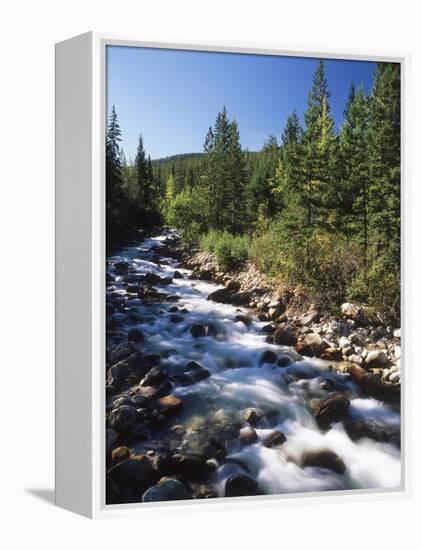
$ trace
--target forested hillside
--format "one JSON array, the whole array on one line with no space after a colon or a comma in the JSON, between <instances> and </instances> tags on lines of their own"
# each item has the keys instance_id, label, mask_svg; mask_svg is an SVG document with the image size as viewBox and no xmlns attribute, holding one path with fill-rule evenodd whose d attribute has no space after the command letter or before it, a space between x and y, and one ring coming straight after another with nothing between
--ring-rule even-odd
<instances>
[{"instance_id":1,"label":"forested hillside","mask_svg":"<svg viewBox=\"0 0 421 550\"><path fill-rule=\"evenodd\" d=\"M359 88L351 87L340 130L336 133L329 103L330 94L322 60L316 70L301 125L299 113L291 113L278 139L269 135L260 152L243 151L238 123L222 108L204 137L203 153L182 155L152 161L146 154L141 134L135 160L128 163L120 147L121 135L114 106L110 114L107 136L107 242L129 237L136 228L165 223L181 229L184 239L214 253L225 268L233 268L248 257L263 271L291 285L299 285L319 298L327 309L348 300L355 300L371 306L382 313L387 320L398 321L400 308L400 81L399 66L391 63L377 63L373 86L368 96Z\"/></svg>"}]
</instances>

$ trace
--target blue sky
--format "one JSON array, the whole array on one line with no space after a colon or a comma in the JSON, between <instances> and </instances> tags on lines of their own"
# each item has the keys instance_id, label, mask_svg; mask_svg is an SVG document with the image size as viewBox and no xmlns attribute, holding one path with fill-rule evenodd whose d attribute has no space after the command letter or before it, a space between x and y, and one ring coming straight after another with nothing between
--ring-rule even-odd
<instances>
[{"instance_id":1,"label":"blue sky","mask_svg":"<svg viewBox=\"0 0 421 550\"><path fill-rule=\"evenodd\" d=\"M313 74L319 59L298 57L237 54L113 46L107 48L107 106L115 105L122 133L122 146L128 158L134 157L140 131L143 136L146 151L153 159L180 153L201 152L208 127L214 123L217 112L225 105L230 118L235 118L239 125L242 147L255 151L261 148L266 137L272 133L279 139L288 115L296 108L302 121ZM370 91L375 63L361 61L325 60L325 69L331 94L330 103L336 127L340 124L351 84L362 85L365 91Z\"/></svg>"}]
</instances>

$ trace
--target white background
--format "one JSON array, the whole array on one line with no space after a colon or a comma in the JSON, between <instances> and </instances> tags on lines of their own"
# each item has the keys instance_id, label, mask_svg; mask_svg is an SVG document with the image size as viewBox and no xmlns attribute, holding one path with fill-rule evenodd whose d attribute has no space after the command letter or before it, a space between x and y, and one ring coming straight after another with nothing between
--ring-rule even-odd
<instances>
[{"instance_id":1,"label":"white background","mask_svg":"<svg viewBox=\"0 0 421 550\"><path fill-rule=\"evenodd\" d=\"M401 500L380 499L355 503L313 504L305 500L298 506L238 508L234 510L187 512L161 510L144 516L93 522L51 506L54 467L53 440L54 415L53 387L54 220L53 216L54 132L54 43L88 30L106 31L141 39L195 42L210 40L276 43L279 47L350 48L408 51L413 55L413 99L411 111L414 161L410 202L416 219L420 203L418 158L420 154L419 138L421 89L420 80L420 16L416 14L416 1L320 0L199 1L85 0L15 0L2 3L0 19L0 94L1 208L0 330L1 340L0 508L0 540L5 548L125 548L129 547L176 548L281 548L366 549L419 548L421 511L420 464L420 382L418 358L412 354L410 388L412 395L410 440L412 444L412 497ZM409 336L419 337L419 290L413 288L410 298L413 314L408 327ZM410 268L415 280L419 278L419 222L413 220L414 243Z\"/></svg>"}]
</instances>

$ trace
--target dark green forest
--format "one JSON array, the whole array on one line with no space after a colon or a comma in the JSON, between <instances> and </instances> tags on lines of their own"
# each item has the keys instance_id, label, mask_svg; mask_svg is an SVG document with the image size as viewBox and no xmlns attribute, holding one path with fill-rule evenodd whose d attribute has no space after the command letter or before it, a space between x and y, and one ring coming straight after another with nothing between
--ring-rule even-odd
<instances>
[{"instance_id":1,"label":"dark green forest","mask_svg":"<svg viewBox=\"0 0 421 550\"><path fill-rule=\"evenodd\" d=\"M234 269L248 258L264 272L291 286L300 286L320 300L327 310L347 300L354 300L369 306L382 314L385 321L399 322L400 314L400 78L399 64L377 63L371 93L365 94L361 88L351 87L339 131L335 130L329 102L330 95L323 62L319 61L301 124L298 112L291 113L279 137L268 136L260 152L242 150L239 126L223 106L204 137L203 152L152 160L146 153L142 135L140 135L135 160L128 162L120 145L121 133L114 105L109 116L106 146L107 244L133 237L136 229L164 224L178 228L187 242L204 250L214 252L224 269Z\"/></svg>"}]
</instances>

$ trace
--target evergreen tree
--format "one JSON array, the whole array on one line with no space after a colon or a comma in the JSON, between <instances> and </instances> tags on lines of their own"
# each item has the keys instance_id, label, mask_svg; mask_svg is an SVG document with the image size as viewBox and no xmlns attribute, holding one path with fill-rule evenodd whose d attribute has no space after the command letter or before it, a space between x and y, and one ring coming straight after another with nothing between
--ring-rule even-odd
<instances>
[{"instance_id":1,"label":"evergreen tree","mask_svg":"<svg viewBox=\"0 0 421 550\"><path fill-rule=\"evenodd\" d=\"M140 207L144 210L147 208L148 202L149 173L147 160L145 151L144 146L142 134L139 134L139 138L138 143L135 160L135 165L136 177Z\"/></svg>"},{"instance_id":2,"label":"evergreen tree","mask_svg":"<svg viewBox=\"0 0 421 550\"><path fill-rule=\"evenodd\" d=\"M364 265L367 265L367 259L369 227L368 223L369 215L369 207L368 192L370 183L367 150L368 139L367 132L369 107L368 100L361 88L356 89L352 85L344 114L344 121L339 132L339 151L337 167L337 189L339 209L339 214L341 221L340 229L350 238L356 236L362 249Z\"/></svg>"},{"instance_id":3,"label":"evergreen tree","mask_svg":"<svg viewBox=\"0 0 421 550\"><path fill-rule=\"evenodd\" d=\"M379 252L387 250L390 254L391 263L396 266L400 260L400 113L400 80L399 65L391 63L378 63L376 69L370 102L368 138L368 149L370 164L370 187L369 191L370 211L370 228L376 234Z\"/></svg>"},{"instance_id":4,"label":"evergreen tree","mask_svg":"<svg viewBox=\"0 0 421 550\"><path fill-rule=\"evenodd\" d=\"M202 179L207 207L207 216L210 223L212 226L212 220L216 219L215 198L214 174L215 162L214 139L214 133L212 127L209 127L205 140L203 148L204 153L203 172Z\"/></svg>"},{"instance_id":5,"label":"evergreen tree","mask_svg":"<svg viewBox=\"0 0 421 550\"><path fill-rule=\"evenodd\" d=\"M244 187L246 179L246 173L243 153L240 142L240 137L237 123L234 119L229 126L229 136L228 149L226 163L226 178L225 185L228 201L224 209L228 222L228 227L231 233L235 234L241 231L244 227L245 204L244 203Z\"/></svg>"},{"instance_id":6,"label":"evergreen tree","mask_svg":"<svg viewBox=\"0 0 421 550\"><path fill-rule=\"evenodd\" d=\"M307 204L307 229L322 226L328 226L330 214L329 210L335 197L333 172L336 150L336 140L334 132L334 124L330 113L329 100L330 95L324 71L324 64L321 59L314 74L312 87L308 97L308 104L304 117L306 126L303 136L303 170L304 186Z\"/></svg>"},{"instance_id":7,"label":"evergreen tree","mask_svg":"<svg viewBox=\"0 0 421 550\"><path fill-rule=\"evenodd\" d=\"M114 104L112 106L108 123L106 138L106 183L107 203L110 204L115 200L118 195L119 187L121 186L122 178L121 170L122 166L120 152L121 132Z\"/></svg>"},{"instance_id":8,"label":"evergreen tree","mask_svg":"<svg viewBox=\"0 0 421 550\"><path fill-rule=\"evenodd\" d=\"M245 190L247 207L247 220L252 223L256 222L257 218L265 217L274 215L277 210L275 202L273 200L273 188L275 184L275 175L279 157L279 147L275 136L270 135L266 140L256 162L253 162L249 172L250 176Z\"/></svg>"},{"instance_id":9,"label":"evergreen tree","mask_svg":"<svg viewBox=\"0 0 421 550\"><path fill-rule=\"evenodd\" d=\"M212 196L211 201L213 208L212 216L210 220L211 226L220 229L224 229L230 224L231 220L227 208L230 198L230 191L227 185L228 152L230 143L230 125L227 114L227 110L224 106L221 112L218 113L214 128L214 141L213 154L214 160L212 182Z\"/></svg>"}]
</instances>

